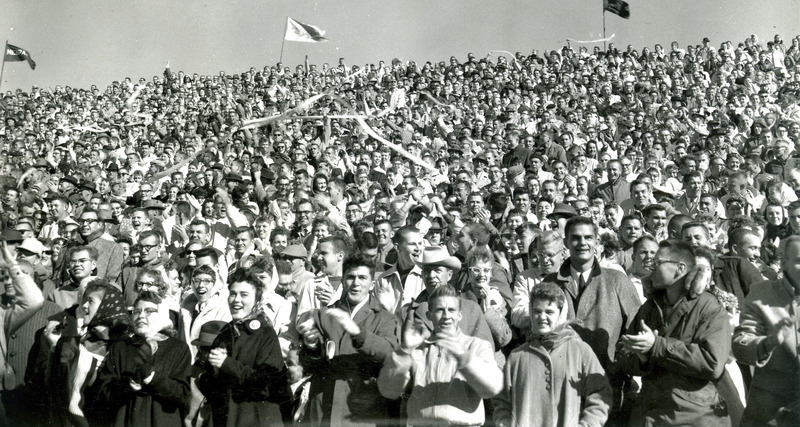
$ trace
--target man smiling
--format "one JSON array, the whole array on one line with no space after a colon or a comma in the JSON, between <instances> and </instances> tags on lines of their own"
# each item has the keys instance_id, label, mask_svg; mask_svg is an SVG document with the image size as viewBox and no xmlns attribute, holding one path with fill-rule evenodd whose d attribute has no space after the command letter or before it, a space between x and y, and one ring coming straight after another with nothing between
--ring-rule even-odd
<instances>
[{"instance_id":1,"label":"man smiling","mask_svg":"<svg viewBox=\"0 0 800 427\"><path fill-rule=\"evenodd\" d=\"M410 384L412 388L408 404L408 425L451 424L482 425L485 421L485 414L482 400L496 395L501 389L501 373L494 359L492 345L482 339L464 334L459 327L462 316L461 309L462 302L454 288L446 284L433 289L429 297L430 304L427 316L434 326L430 340L425 339L427 332L421 322L415 322L409 317L403 328L401 347L386 359L378 380L378 386L382 395L390 399L398 399Z\"/></svg>"},{"instance_id":2,"label":"man smiling","mask_svg":"<svg viewBox=\"0 0 800 427\"><path fill-rule=\"evenodd\" d=\"M557 273L550 274L543 279L543 283L554 283L566 293L569 319L576 321L573 328L584 341L591 346L602 366L609 374L609 380L615 393L613 408L620 408L623 389L629 384L628 377L617 369L614 363L616 344L623 332L631 323L640 305L639 299L633 285L625 274L616 270L602 268L595 256L595 248L598 243L597 227L591 219L580 216L575 216L567 221L565 228L565 245L571 255L561 266ZM612 410L609 420L614 420L625 415L616 413ZM596 308L603 307L602 311Z\"/></svg>"}]
</instances>

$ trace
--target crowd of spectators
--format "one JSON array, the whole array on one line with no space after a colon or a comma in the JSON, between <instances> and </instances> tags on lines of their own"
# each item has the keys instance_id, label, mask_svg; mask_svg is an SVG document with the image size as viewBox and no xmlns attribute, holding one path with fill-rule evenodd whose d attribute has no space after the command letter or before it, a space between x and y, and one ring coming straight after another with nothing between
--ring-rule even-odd
<instances>
[{"instance_id":1,"label":"crowd of spectators","mask_svg":"<svg viewBox=\"0 0 800 427\"><path fill-rule=\"evenodd\" d=\"M0 134L0 279L4 282L0 313L0 424L37 425L436 425L794 425L800 421L800 115L800 35L786 46L779 35L763 43L754 34L741 42L681 46L575 48L420 63L397 60L362 66L304 64L292 69L279 64L236 74L200 75L166 69L161 77L117 80L106 88L36 87L2 95Z\"/></svg>"}]
</instances>

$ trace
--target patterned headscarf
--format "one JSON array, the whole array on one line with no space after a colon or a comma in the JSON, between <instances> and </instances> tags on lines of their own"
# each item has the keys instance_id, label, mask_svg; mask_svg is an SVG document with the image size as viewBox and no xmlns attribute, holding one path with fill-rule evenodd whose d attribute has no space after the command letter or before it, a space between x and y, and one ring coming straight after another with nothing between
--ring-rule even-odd
<instances>
[{"instance_id":1,"label":"patterned headscarf","mask_svg":"<svg viewBox=\"0 0 800 427\"><path fill-rule=\"evenodd\" d=\"M128 323L129 315L124 303L125 300L123 295L116 287L108 285L105 290L102 299L94 316L88 326L90 329L97 326L111 326L121 322Z\"/></svg>"}]
</instances>

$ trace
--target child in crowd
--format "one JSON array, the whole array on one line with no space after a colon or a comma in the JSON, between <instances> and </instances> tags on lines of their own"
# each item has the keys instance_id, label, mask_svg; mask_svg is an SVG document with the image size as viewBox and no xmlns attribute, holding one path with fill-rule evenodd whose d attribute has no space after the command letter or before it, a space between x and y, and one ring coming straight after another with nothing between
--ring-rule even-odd
<instances>
[{"instance_id":1,"label":"child in crowd","mask_svg":"<svg viewBox=\"0 0 800 427\"><path fill-rule=\"evenodd\" d=\"M544 282L533 289L530 296L531 338L511 353L504 368L504 383L502 391L494 399L494 421L499 426L534 426L538 425L589 426L602 426L607 420L612 399L611 387L602 366L592 350L567 323L567 307L565 294L558 286Z\"/></svg>"}]
</instances>

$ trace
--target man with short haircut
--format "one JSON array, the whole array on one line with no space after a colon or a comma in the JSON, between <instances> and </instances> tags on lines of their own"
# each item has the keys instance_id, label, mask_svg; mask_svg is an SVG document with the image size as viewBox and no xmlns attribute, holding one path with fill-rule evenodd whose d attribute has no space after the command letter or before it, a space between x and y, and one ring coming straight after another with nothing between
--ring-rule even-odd
<instances>
[{"instance_id":1,"label":"man with short haircut","mask_svg":"<svg viewBox=\"0 0 800 427\"><path fill-rule=\"evenodd\" d=\"M379 279L379 284L375 291L375 295L387 311L396 313L416 298L424 288L421 272L418 263L422 256L424 245L422 235L417 228L410 226L403 226L395 232L393 239L397 255L397 262L383 273Z\"/></svg>"},{"instance_id":2,"label":"man with short haircut","mask_svg":"<svg viewBox=\"0 0 800 427\"><path fill-rule=\"evenodd\" d=\"M532 289L541 282L545 276L556 273L563 263L568 255L563 239L557 231L543 232L536 240L535 249L528 254L532 258L538 258L538 267L523 271L516 277L514 287L514 301L510 316L511 324L524 332L528 330L530 325L529 308L529 295Z\"/></svg>"},{"instance_id":3,"label":"man with short haircut","mask_svg":"<svg viewBox=\"0 0 800 427\"><path fill-rule=\"evenodd\" d=\"M683 176L683 184L684 194L677 199L673 205L675 209L681 213L689 216L693 218L701 211L701 199L704 181L704 177L702 172L694 171L688 173ZM717 206L714 206L714 211L717 212ZM724 212L724 208L721 210Z\"/></svg>"},{"instance_id":4,"label":"man with short haircut","mask_svg":"<svg viewBox=\"0 0 800 427\"><path fill-rule=\"evenodd\" d=\"M702 223L696 222L688 222L681 227L680 239L688 243L693 247L703 247L714 250L709 231Z\"/></svg>"},{"instance_id":5,"label":"man with short haircut","mask_svg":"<svg viewBox=\"0 0 800 427\"><path fill-rule=\"evenodd\" d=\"M247 226L236 228L232 231L234 236L233 241L233 246L232 250L226 254L226 260L229 267L229 274L231 274L236 270L242 268L248 268L259 254L253 242L255 233L252 227Z\"/></svg>"},{"instance_id":6,"label":"man with short haircut","mask_svg":"<svg viewBox=\"0 0 800 427\"><path fill-rule=\"evenodd\" d=\"M99 218L99 213L95 210L87 208L83 210L78 220L79 224L79 232L83 238L87 246L96 248L99 254L96 267L97 268L96 277L105 278L110 282L116 282L121 273L124 256L122 249L116 242L101 238L105 231L104 222Z\"/></svg>"},{"instance_id":7,"label":"man with short haircut","mask_svg":"<svg viewBox=\"0 0 800 427\"><path fill-rule=\"evenodd\" d=\"M77 246L69 249L65 256L67 263L67 269L70 279L54 290L47 296L47 300L54 302L64 309L70 308L74 305L79 303L79 296L87 283L87 279L92 277L97 264L97 260L99 256L97 249L89 246Z\"/></svg>"},{"instance_id":8,"label":"man with short haircut","mask_svg":"<svg viewBox=\"0 0 800 427\"><path fill-rule=\"evenodd\" d=\"M655 238L657 242L668 239L667 224L667 211L665 205L654 203L649 205L642 211L645 221L644 227L646 232Z\"/></svg>"},{"instance_id":9,"label":"man with short haircut","mask_svg":"<svg viewBox=\"0 0 800 427\"><path fill-rule=\"evenodd\" d=\"M190 280L190 284L193 292L188 295L181 304L179 321L177 329L179 338L189 344L193 359L196 355L198 348L192 342L199 337L202 325L210 321L222 321L229 322L231 318L230 311L224 293L225 289L217 279L217 274L211 266L201 265L193 269Z\"/></svg>"},{"instance_id":10,"label":"man with short haircut","mask_svg":"<svg viewBox=\"0 0 800 427\"><path fill-rule=\"evenodd\" d=\"M335 304L342 295L342 264L348 253L347 243L341 236L329 236L320 240L315 253L312 258L312 263L319 269L315 276L298 285L300 292L300 298L297 312L299 316L313 309L317 309Z\"/></svg>"},{"instance_id":11,"label":"man with short haircut","mask_svg":"<svg viewBox=\"0 0 800 427\"><path fill-rule=\"evenodd\" d=\"M138 294L135 288L135 282L141 269L146 268L155 269L161 272L166 280L166 273L164 269L164 265L165 260L162 256L162 238L158 233L152 230L146 230L139 234L138 242L140 249L140 265L136 266L133 265L124 267L120 276L120 284L126 299L126 303L128 307L132 307Z\"/></svg>"},{"instance_id":12,"label":"man with short haircut","mask_svg":"<svg viewBox=\"0 0 800 427\"><path fill-rule=\"evenodd\" d=\"M397 252L394 246L394 231L390 221L385 219L375 221L374 226L375 233L378 239L378 246L376 259L377 261L379 270L383 270L385 264L393 264L397 258Z\"/></svg>"},{"instance_id":13,"label":"man with short haircut","mask_svg":"<svg viewBox=\"0 0 800 427\"><path fill-rule=\"evenodd\" d=\"M455 289L445 284L434 289L429 296L429 305L427 316L433 326L433 333L428 341L426 328L409 318L403 326L401 346L385 361L378 380L378 387L382 395L389 399L397 399L410 389L407 407L409 425L448 424L482 425L485 421L485 412L482 399L491 398L499 392L502 385L502 375L494 358L491 343L463 333L458 326L462 316L460 299Z\"/></svg>"},{"instance_id":14,"label":"man with short haircut","mask_svg":"<svg viewBox=\"0 0 800 427\"><path fill-rule=\"evenodd\" d=\"M723 374L731 349L731 328L725 309L709 291L695 297L691 296L686 282L687 274L695 265L695 255L691 246L685 242L668 240L660 243L655 260L651 284L654 293L641 308L625 334L620 338L619 364L628 374L642 377L642 390L630 421L632 425L730 425L728 414L717 390L716 382Z\"/></svg>"},{"instance_id":15,"label":"man with short haircut","mask_svg":"<svg viewBox=\"0 0 800 427\"><path fill-rule=\"evenodd\" d=\"M622 168L620 160L614 159L607 162L606 170L608 177L608 181L598 186L595 190L594 194L602 198L606 204L611 203L619 204L630 198L630 185L622 175Z\"/></svg>"},{"instance_id":16,"label":"man with short haircut","mask_svg":"<svg viewBox=\"0 0 800 427\"><path fill-rule=\"evenodd\" d=\"M60 237L59 223L66 220L69 216L72 209L72 203L67 197L61 196L57 196L48 202L48 222L43 225L38 235L39 239L47 239L51 240Z\"/></svg>"},{"instance_id":17,"label":"man with short haircut","mask_svg":"<svg viewBox=\"0 0 800 427\"><path fill-rule=\"evenodd\" d=\"M630 383L627 375L619 370L614 362L617 342L622 334L630 325L641 303L633 285L625 274L617 270L602 268L595 254L598 238L596 225L588 218L576 216L567 221L565 228L565 245L570 253L569 258L562 264L557 273L549 274L543 279L543 283L553 283L560 287L567 295L569 318L576 321L574 328L584 341L591 346L601 364L609 375L609 380L615 393L613 408L620 408L623 392ZM611 421L625 416L612 409Z\"/></svg>"},{"instance_id":18,"label":"man with short haircut","mask_svg":"<svg viewBox=\"0 0 800 427\"><path fill-rule=\"evenodd\" d=\"M647 182L641 179L637 179L630 183L630 193L631 197L621 202L620 205L625 215L640 213L649 205L655 201L652 195L652 186Z\"/></svg>"},{"instance_id":19,"label":"man with short haircut","mask_svg":"<svg viewBox=\"0 0 800 427\"><path fill-rule=\"evenodd\" d=\"M389 421L389 402L379 394L376 380L384 362L398 345L399 324L396 317L381 307L377 300L371 297L375 267L372 261L357 254L338 265L342 275L341 285L343 289L328 307L312 310L305 316L298 317L298 330L303 336L303 346L300 353L301 362L308 374L312 375L309 397L306 422L316 425L342 425L346 423L372 423Z\"/></svg>"}]
</instances>

